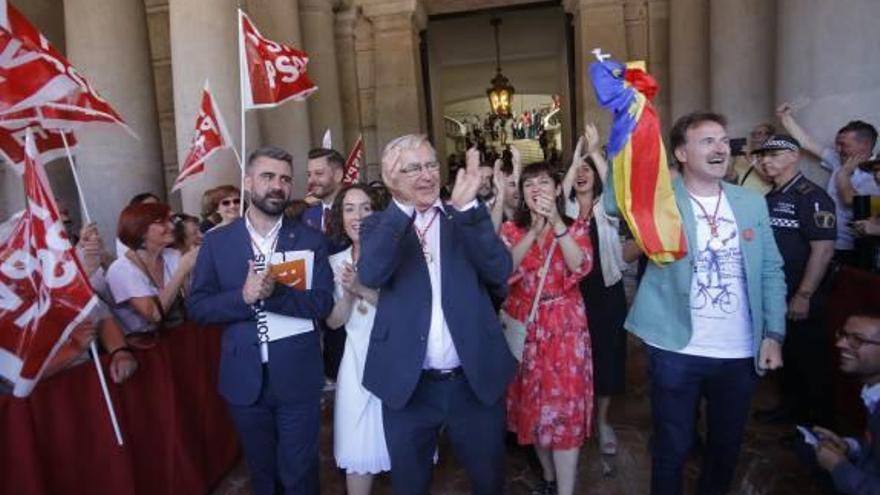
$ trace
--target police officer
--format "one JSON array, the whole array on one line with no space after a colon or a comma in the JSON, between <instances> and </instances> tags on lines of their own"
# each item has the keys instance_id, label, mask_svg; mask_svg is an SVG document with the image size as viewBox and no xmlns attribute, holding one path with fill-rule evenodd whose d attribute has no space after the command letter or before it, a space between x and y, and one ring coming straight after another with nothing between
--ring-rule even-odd
<instances>
[{"instance_id":1,"label":"police officer","mask_svg":"<svg viewBox=\"0 0 880 495\"><path fill-rule=\"evenodd\" d=\"M773 414L765 414L764 419L789 419L799 423L830 424L831 416L829 391L831 383L831 341L826 328L824 307L828 287L826 275L833 255L836 226L834 203L823 189L805 177L799 170L797 164L800 154L800 146L797 140L787 135L773 135L756 152L765 175L773 182L773 189L766 195L771 226L780 252L784 260L784 270L788 293L788 302L786 339L783 348L783 408Z\"/></svg>"}]
</instances>

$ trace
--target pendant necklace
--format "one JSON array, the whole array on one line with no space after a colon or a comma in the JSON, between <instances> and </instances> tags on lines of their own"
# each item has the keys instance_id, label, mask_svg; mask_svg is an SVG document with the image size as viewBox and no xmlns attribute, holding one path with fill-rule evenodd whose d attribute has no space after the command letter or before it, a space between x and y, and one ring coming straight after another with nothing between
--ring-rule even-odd
<instances>
[{"instance_id":1,"label":"pendant necklace","mask_svg":"<svg viewBox=\"0 0 880 495\"><path fill-rule=\"evenodd\" d=\"M718 221L717 217L720 205L722 191L719 185L719 189L713 214L710 216L708 212L699 200L688 191L688 194L701 210L709 226L710 232L710 238L708 242L708 246L709 250L716 252L722 248L724 243L719 238Z\"/></svg>"},{"instance_id":2,"label":"pendant necklace","mask_svg":"<svg viewBox=\"0 0 880 495\"><path fill-rule=\"evenodd\" d=\"M419 230L417 227L415 230L421 246L422 251L427 263L429 264L433 262L433 257L427 245L425 237L428 231L438 216L439 214L439 209L435 209L434 214L430 220L424 228L425 229Z\"/></svg>"}]
</instances>

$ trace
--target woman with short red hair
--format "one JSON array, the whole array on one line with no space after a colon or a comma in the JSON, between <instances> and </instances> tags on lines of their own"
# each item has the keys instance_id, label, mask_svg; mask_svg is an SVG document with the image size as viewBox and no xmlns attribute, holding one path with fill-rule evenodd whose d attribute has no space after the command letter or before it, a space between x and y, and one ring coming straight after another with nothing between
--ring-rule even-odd
<instances>
[{"instance_id":1,"label":"woman with short red hair","mask_svg":"<svg viewBox=\"0 0 880 495\"><path fill-rule=\"evenodd\" d=\"M159 203L144 203L126 207L120 215L118 226L118 238L130 250L111 264L107 272L107 283L112 297L113 311L123 324L127 334L157 330L162 325L182 321L182 299L185 282L193 267L198 253L197 247L182 255L170 247L174 241L174 229L170 218L171 210L167 205Z\"/></svg>"}]
</instances>

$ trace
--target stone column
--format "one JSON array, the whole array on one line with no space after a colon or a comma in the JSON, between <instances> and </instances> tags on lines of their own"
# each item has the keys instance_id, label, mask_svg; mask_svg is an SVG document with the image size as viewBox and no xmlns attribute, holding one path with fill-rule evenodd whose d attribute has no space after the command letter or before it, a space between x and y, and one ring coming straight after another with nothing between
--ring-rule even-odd
<instances>
[{"instance_id":1,"label":"stone column","mask_svg":"<svg viewBox=\"0 0 880 495\"><path fill-rule=\"evenodd\" d=\"M711 36L710 49L711 71L710 81L711 109L724 114L729 119L728 134L733 137L743 137L757 123L770 120L773 113L773 96L769 88L773 87L774 75L775 41L773 33L775 25L775 0L742 0L735 2L723 0L710 0L710 30Z\"/></svg>"},{"instance_id":2,"label":"stone column","mask_svg":"<svg viewBox=\"0 0 880 495\"><path fill-rule=\"evenodd\" d=\"M320 89L308 98L311 122L312 146L320 146L325 130L330 129L334 148L345 153L342 146L345 141L343 133L343 118L340 97L340 90L335 41L335 23L333 10L337 0L299 0L300 8L300 16L303 38L303 45L310 58L308 69L310 77Z\"/></svg>"},{"instance_id":3,"label":"stone column","mask_svg":"<svg viewBox=\"0 0 880 495\"><path fill-rule=\"evenodd\" d=\"M603 134L607 133L611 120L610 114L598 105L588 74L589 64L595 59L591 52L595 48L600 47L604 52L612 55L617 60L625 63L628 59L627 42L623 0L564 0L563 5L565 10L573 15L575 38L575 61L577 101L579 118L575 132L581 132L586 122L596 122Z\"/></svg>"},{"instance_id":4,"label":"stone column","mask_svg":"<svg viewBox=\"0 0 880 495\"><path fill-rule=\"evenodd\" d=\"M670 15L669 0L651 0L647 3L648 29L648 69L658 82L660 89L653 102L660 115L660 119L664 130L669 128L671 120L670 98L671 94L670 79L669 44L669 21Z\"/></svg>"},{"instance_id":5,"label":"stone column","mask_svg":"<svg viewBox=\"0 0 880 495\"><path fill-rule=\"evenodd\" d=\"M695 110L707 109L709 105L709 39L708 35L709 23L709 3L705 0L670 0L669 47L670 63L669 77L670 107L671 111L670 122L682 115Z\"/></svg>"},{"instance_id":6,"label":"stone column","mask_svg":"<svg viewBox=\"0 0 880 495\"><path fill-rule=\"evenodd\" d=\"M420 2L411 0L365 0L363 4L364 15L372 21L374 49L376 55L373 59L375 88L375 119L377 130L377 144L379 151L392 139L404 134L426 132L425 106L419 47L419 32L426 26L426 16Z\"/></svg>"},{"instance_id":7,"label":"stone column","mask_svg":"<svg viewBox=\"0 0 880 495\"><path fill-rule=\"evenodd\" d=\"M263 109L255 111L259 121L261 135L264 143L279 146L290 152L294 158L294 197L301 197L305 195L306 185L306 170L307 154L312 145L312 135L309 123L309 102L325 89L317 82L320 87L319 91L311 95L307 101L289 101L278 107L269 109ZM252 20L256 23L262 34L271 39L299 49L303 48L300 26L300 10L297 0L251 0L250 4L253 12ZM309 53L311 59L308 67L309 75L313 76L314 55Z\"/></svg>"},{"instance_id":8,"label":"stone column","mask_svg":"<svg viewBox=\"0 0 880 495\"><path fill-rule=\"evenodd\" d=\"M206 78L209 79L213 95L237 149L244 157L261 144L256 114L262 110L247 111L247 150L241 150L241 137L237 0L169 0L169 8L175 116L178 157L184 157L191 141L201 93ZM185 211L192 214L199 212L202 193L207 189L222 184L240 185L240 170L232 154L224 151L213 159L204 176L182 189L182 203Z\"/></svg>"},{"instance_id":9,"label":"stone column","mask_svg":"<svg viewBox=\"0 0 880 495\"><path fill-rule=\"evenodd\" d=\"M335 30L337 62L339 78L340 99L342 114L342 127L344 138L344 148L342 145L343 141L333 138L340 143L339 148L344 154L352 148L358 136L362 134L358 88L355 28L358 17L358 10L353 7L341 11L336 14Z\"/></svg>"},{"instance_id":10,"label":"stone column","mask_svg":"<svg viewBox=\"0 0 880 495\"><path fill-rule=\"evenodd\" d=\"M379 164L381 148L377 138L376 108L375 69L375 48L372 22L362 17L355 21L355 63L357 71L359 115L364 137L365 158L368 180L380 179Z\"/></svg>"},{"instance_id":11,"label":"stone column","mask_svg":"<svg viewBox=\"0 0 880 495\"><path fill-rule=\"evenodd\" d=\"M793 100L805 106L795 114L799 123L822 144L831 145L837 130L851 120L860 119L880 127L880 65L873 62L880 51L880 32L876 27L876 21L880 16L880 3L872 0L851 0L845 3L816 0L778 0L775 103ZM827 175L819 171L817 166L801 168L822 185Z\"/></svg>"},{"instance_id":12,"label":"stone column","mask_svg":"<svg viewBox=\"0 0 880 495\"><path fill-rule=\"evenodd\" d=\"M142 0L65 0L64 7L67 52L70 62L89 79L94 88L111 104L139 137L135 140L120 129L109 126L92 126L77 133L81 148L77 155L78 168L87 204L106 242L111 243L115 237L118 215L133 195L147 191L157 194L160 198L165 196L160 143L144 4Z\"/></svg>"}]
</instances>

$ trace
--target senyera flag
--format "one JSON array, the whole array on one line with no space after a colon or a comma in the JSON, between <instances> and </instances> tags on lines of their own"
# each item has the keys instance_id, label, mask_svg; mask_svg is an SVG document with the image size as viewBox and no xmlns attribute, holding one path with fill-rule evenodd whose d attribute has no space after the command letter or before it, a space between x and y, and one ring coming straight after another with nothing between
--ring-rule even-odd
<instances>
[{"instance_id":1,"label":"senyera flag","mask_svg":"<svg viewBox=\"0 0 880 495\"><path fill-rule=\"evenodd\" d=\"M11 382L14 396L25 397L31 392L49 362L75 328L82 323L98 301L79 265L62 223L49 186L36 160L36 151L33 136L28 136L25 147L27 154L24 173L27 207L0 245L0 378Z\"/></svg>"},{"instance_id":2,"label":"senyera flag","mask_svg":"<svg viewBox=\"0 0 880 495\"><path fill-rule=\"evenodd\" d=\"M214 152L227 148L232 148L232 141L215 101L210 91L208 81L206 81L203 90L193 138L186 156L180 165L180 172L171 191L173 192L180 188L186 181L205 171L205 162Z\"/></svg>"},{"instance_id":3,"label":"senyera flag","mask_svg":"<svg viewBox=\"0 0 880 495\"><path fill-rule=\"evenodd\" d=\"M243 101L244 109L273 107L292 99L300 101L318 89L307 76L308 56L300 50L269 40L261 35L247 15L239 9L240 41L240 61L245 70L242 71Z\"/></svg>"},{"instance_id":4,"label":"senyera flag","mask_svg":"<svg viewBox=\"0 0 880 495\"><path fill-rule=\"evenodd\" d=\"M686 240L682 220L676 204L662 138L659 117L651 102L658 89L656 81L645 70L643 63L637 62L626 65L597 55L600 61L591 63L589 70L598 103L613 113L613 121L607 145L608 158L612 163L611 169L613 190L619 210L626 221L637 243L651 260L659 264L671 262L683 257L687 251Z\"/></svg>"},{"instance_id":5,"label":"senyera flag","mask_svg":"<svg viewBox=\"0 0 880 495\"><path fill-rule=\"evenodd\" d=\"M360 135L355 143L346 160L344 168L343 184L352 184L360 181L361 176L361 172L363 168L364 156L364 145L362 135Z\"/></svg>"}]
</instances>

